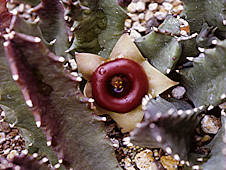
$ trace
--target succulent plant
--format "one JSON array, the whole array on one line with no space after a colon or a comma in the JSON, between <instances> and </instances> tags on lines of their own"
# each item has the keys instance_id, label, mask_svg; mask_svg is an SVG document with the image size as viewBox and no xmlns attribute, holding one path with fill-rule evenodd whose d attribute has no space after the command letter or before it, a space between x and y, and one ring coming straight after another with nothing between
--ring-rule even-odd
<instances>
[{"instance_id":1,"label":"succulent plant","mask_svg":"<svg viewBox=\"0 0 226 170\"><path fill-rule=\"evenodd\" d=\"M14 9L10 13L6 7L6 0L0 0L0 105L1 111L5 112L7 121L18 128L25 139L28 155L17 156L8 163L5 159L0 160L1 169L20 167L24 169L31 167L35 169L98 169L122 169L117 161L113 146L105 130L106 115L114 120L123 133L130 132L129 136L123 139L124 143L137 145L150 148L160 148L184 165L185 169L195 169L199 165L204 169L211 169L215 166L219 169L224 169L225 151L225 111L221 110L222 127L207 146L211 149L211 153L206 157L200 155L192 156L194 144L193 137L203 115L219 110L219 105L226 101L225 69L226 65L226 32L225 0L184 0L185 9L182 16L190 24L190 31L186 25L187 36L180 34L186 28L181 25L181 19L170 15L166 19L159 27L154 29L148 34L132 42L128 35L124 33L124 21L126 17L126 6L131 1L103 0L82 0L78 1L62 0L21 0L20 4L25 2L33 7L26 11L30 17L27 21ZM181 99L169 98L171 87L179 83L186 88L186 95ZM49 160L50 166L39 164ZM197 163L200 157L207 161ZM125 98L131 95L131 100Z\"/></svg>"}]
</instances>

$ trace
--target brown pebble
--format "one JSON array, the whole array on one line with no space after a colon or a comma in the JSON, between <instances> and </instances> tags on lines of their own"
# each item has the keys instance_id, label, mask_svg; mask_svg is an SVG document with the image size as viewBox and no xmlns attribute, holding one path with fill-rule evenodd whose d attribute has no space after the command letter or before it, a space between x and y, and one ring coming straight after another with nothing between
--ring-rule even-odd
<instances>
[{"instance_id":1,"label":"brown pebble","mask_svg":"<svg viewBox=\"0 0 226 170\"><path fill-rule=\"evenodd\" d=\"M178 161L174 159L170 156L162 156L160 160L164 168L166 168L168 170L176 170L178 165L179 165L179 161Z\"/></svg>"},{"instance_id":2,"label":"brown pebble","mask_svg":"<svg viewBox=\"0 0 226 170\"><path fill-rule=\"evenodd\" d=\"M164 0L154 0L155 2L160 3L164 2Z\"/></svg>"},{"instance_id":3,"label":"brown pebble","mask_svg":"<svg viewBox=\"0 0 226 170\"><path fill-rule=\"evenodd\" d=\"M216 134L220 128L221 127L221 123L220 119L215 117L216 116L210 115L205 115L201 122L201 127L204 132L210 134Z\"/></svg>"},{"instance_id":4,"label":"brown pebble","mask_svg":"<svg viewBox=\"0 0 226 170\"><path fill-rule=\"evenodd\" d=\"M6 122L0 122L0 131L7 133L11 131L11 130L8 123Z\"/></svg>"}]
</instances>

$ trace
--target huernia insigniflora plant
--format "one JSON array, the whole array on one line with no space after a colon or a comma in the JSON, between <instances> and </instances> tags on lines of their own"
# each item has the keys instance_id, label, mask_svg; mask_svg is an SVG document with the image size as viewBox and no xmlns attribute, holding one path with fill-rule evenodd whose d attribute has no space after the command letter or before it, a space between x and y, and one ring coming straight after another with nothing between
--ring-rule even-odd
<instances>
[{"instance_id":1,"label":"huernia insigniflora plant","mask_svg":"<svg viewBox=\"0 0 226 170\"><path fill-rule=\"evenodd\" d=\"M80 53L76 54L76 59L78 66L79 71L81 72L84 78L88 81L84 89L84 94L88 97L96 99L97 97L93 96L93 92L97 96L103 96L103 103L105 99L106 103L110 104L104 108L100 108L102 103L98 99L97 107L95 111L98 115L105 114L109 114L117 123L123 132L128 132L132 130L136 127L136 124L141 122L144 114L142 110L142 98L146 95L150 95L154 98L169 88L179 83L177 83L171 80L152 66L150 64L142 55L136 46L127 34L123 34L113 49L108 59L96 55L85 53ZM132 68L137 66L131 66L127 63L119 67L120 59L126 59L134 61L139 64L138 68ZM106 79L102 80L98 80L93 76L94 72L98 72L103 71L99 74L107 74ZM122 89L122 92L119 92L109 89L113 85L117 89L118 88L116 83L122 83L122 86L118 90ZM116 68L112 67L109 69L102 68L102 65L111 61L113 66L114 64ZM139 81L134 78L129 78L129 74L136 74L138 71L137 77L141 78ZM106 90L103 88L97 87L101 82L106 86ZM113 113L114 109L114 105L118 106L117 111ZM108 95L112 96L111 101L106 98ZM92 91L93 86L98 90ZM127 81L120 77L126 77ZM140 96L138 95L139 91L142 91ZM132 98L134 98L138 101L134 102ZM121 71L122 68L125 68L125 71ZM125 88L125 94L124 94L123 88ZM122 93L122 96L116 96L121 94ZM115 80L116 78L116 82L111 82ZM92 82L93 80L98 82ZM133 81L138 81L134 83ZM118 76L119 80L117 80Z\"/></svg>"}]
</instances>

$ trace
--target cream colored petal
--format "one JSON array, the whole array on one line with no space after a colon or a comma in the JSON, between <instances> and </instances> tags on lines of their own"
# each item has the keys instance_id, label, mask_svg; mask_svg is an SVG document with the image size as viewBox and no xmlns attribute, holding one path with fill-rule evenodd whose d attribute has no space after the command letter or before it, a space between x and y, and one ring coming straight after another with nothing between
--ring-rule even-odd
<instances>
[{"instance_id":1,"label":"cream colored petal","mask_svg":"<svg viewBox=\"0 0 226 170\"><path fill-rule=\"evenodd\" d=\"M110 112L109 114L111 117L117 124L120 128L122 128L121 132L122 131L124 133L129 132L136 128L137 123L140 123L142 121L144 114L142 110L142 106L141 105L139 106L135 109L127 113L121 114L113 112Z\"/></svg>"},{"instance_id":2,"label":"cream colored petal","mask_svg":"<svg viewBox=\"0 0 226 170\"><path fill-rule=\"evenodd\" d=\"M153 97L155 97L171 87L174 86L178 84L178 82L175 82L170 79L155 68L154 67L150 65L148 61L144 61L146 62L141 63L141 65L145 71L147 76L148 76L149 84L149 93L152 94Z\"/></svg>"},{"instance_id":3,"label":"cream colored petal","mask_svg":"<svg viewBox=\"0 0 226 170\"><path fill-rule=\"evenodd\" d=\"M91 82L87 82L84 88L84 92L83 90L85 96L89 98L90 98L94 97L92 95L92 87Z\"/></svg>"},{"instance_id":4,"label":"cream colored petal","mask_svg":"<svg viewBox=\"0 0 226 170\"><path fill-rule=\"evenodd\" d=\"M142 55L137 47L131 39L128 34L123 34L118 41L112 51L110 55L110 59L114 59L120 57L127 58L136 61L137 63L141 63L141 62L145 61L145 59Z\"/></svg>"},{"instance_id":5,"label":"cream colored petal","mask_svg":"<svg viewBox=\"0 0 226 170\"><path fill-rule=\"evenodd\" d=\"M113 112L105 110L97 106L97 110L94 112L98 115L108 114L117 124L119 128L122 128L121 132L122 131L124 133L129 132L136 128L137 123L140 123L142 121L144 114L142 110L142 106L140 105L135 109L127 113L120 114L120 113Z\"/></svg>"},{"instance_id":6,"label":"cream colored petal","mask_svg":"<svg viewBox=\"0 0 226 170\"><path fill-rule=\"evenodd\" d=\"M104 63L106 59L104 59L104 58L94 54L86 53L77 53L76 56L76 61L78 66L78 70L82 73L83 77L87 80L91 80L92 75L94 71L95 71L98 66Z\"/></svg>"}]
</instances>

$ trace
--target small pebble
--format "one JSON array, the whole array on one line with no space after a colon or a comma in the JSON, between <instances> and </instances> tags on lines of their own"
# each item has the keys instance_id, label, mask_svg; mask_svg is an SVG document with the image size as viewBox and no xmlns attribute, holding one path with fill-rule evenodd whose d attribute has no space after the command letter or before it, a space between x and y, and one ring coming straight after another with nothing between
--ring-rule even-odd
<instances>
[{"instance_id":1,"label":"small pebble","mask_svg":"<svg viewBox=\"0 0 226 170\"><path fill-rule=\"evenodd\" d=\"M128 158L125 158L123 162L124 162L124 168L127 170L135 170L135 169L130 158L126 157Z\"/></svg>"},{"instance_id":2,"label":"small pebble","mask_svg":"<svg viewBox=\"0 0 226 170\"><path fill-rule=\"evenodd\" d=\"M170 156L162 156L160 159L161 162L164 168L166 168L168 170L177 170L177 166L179 165L179 161L178 161L174 159Z\"/></svg>"},{"instance_id":3,"label":"small pebble","mask_svg":"<svg viewBox=\"0 0 226 170\"><path fill-rule=\"evenodd\" d=\"M139 21L139 16L136 14L128 14L129 16L132 20L133 21Z\"/></svg>"},{"instance_id":4,"label":"small pebble","mask_svg":"<svg viewBox=\"0 0 226 170\"><path fill-rule=\"evenodd\" d=\"M0 144L1 144L6 140L5 135L5 133L4 132L0 132Z\"/></svg>"},{"instance_id":5,"label":"small pebble","mask_svg":"<svg viewBox=\"0 0 226 170\"><path fill-rule=\"evenodd\" d=\"M9 133L11 129L10 128L9 124L6 122L0 122L0 131L8 133L8 131Z\"/></svg>"},{"instance_id":6,"label":"small pebble","mask_svg":"<svg viewBox=\"0 0 226 170\"><path fill-rule=\"evenodd\" d=\"M210 141L211 137L208 135L204 135L201 140L202 143L209 141Z\"/></svg>"},{"instance_id":7,"label":"small pebble","mask_svg":"<svg viewBox=\"0 0 226 170\"><path fill-rule=\"evenodd\" d=\"M136 11L141 12L145 10L145 3L141 1L140 1L136 3Z\"/></svg>"},{"instance_id":8,"label":"small pebble","mask_svg":"<svg viewBox=\"0 0 226 170\"><path fill-rule=\"evenodd\" d=\"M164 20L166 18L167 14L168 13L164 12L159 11L155 13L154 16L159 20Z\"/></svg>"},{"instance_id":9,"label":"small pebble","mask_svg":"<svg viewBox=\"0 0 226 170\"><path fill-rule=\"evenodd\" d=\"M154 15L155 14L151 11L147 11L145 15L145 21L147 21L151 19Z\"/></svg>"},{"instance_id":10,"label":"small pebble","mask_svg":"<svg viewBox=\"0 0 226 170\"><path fill-rule=\"evenodd\" d=\"M162 4L165 10L166 9L168 11L170 11L173 7L173 5L167 2L163 2L163 4Z\"/></svg>"},{"instance_id":11,"label":"small pebble","mask_svg":"<svg viewBox=\"0 0 226 170\"><path fill-rule=\"evenodd\" d=\"M10 152L7 156L8 161L9 160L12 160L14 157L19 155L19 153L15 150L14 150L10 151Z\"/></svg>"},{"instance_id":12,"label":"small pebble","mask_svg":"<svg viewBox=\"0 0 226 170\"><path fill-rule=\"evenodd\" d=\"M174 14L178 14L182 12L184 8L183 5L178 5L180 6L177 6L173 8L173 12Z\"/></svg>"},{"instance_id":13,"label":"small pebble","mask_svg":"<svg viewBox=\"0 0 226 170\"><path fill-rule=\"evenodd\" d=\"M143 20L145 17L144 13L140 13L138 16L140 20Z\"/></svg>"},{"instance_id":14,"label":"small pebble","mask_svg":"<svg viewBox=\"0 0 226 170\"><path fill-rule=\"evenodd\" d=\"M151 3L148 5L148 9L151 11L153 11L157 10L158 6L158 3Z\"/></svg>"},{"instance_id":15,"label":"small pebble","mask_svg":"<svg viewBox=\"0 0 226 170\"><path fill-rule=\"evenodd\" d=\"M204 132L210 134L216 134L220 128L221 126L221 124L220 119L215 117L216 116L211 115L208 115L204 116L204 117L201 122L201 127Z\"/></svg>"},{"instance_id":16,"label":"small pebble","mask_svg":"<svg viewBox=\"0 0 226 170\"><path fill-rule=\"evenodd\" d=\"M177 99L179 99L183 98L184 94L185 94L186 90L185 88L181 86L178 86L172 90L172 96Z\"/></svg>"},{"instance_id":17,"label":"small pebble","mask_svg":"<svg viewBox=\"0 0 226 170\"><path fill-rule=\"evenodd\" d=\"M171 0L172 4L174 7L182 4L182 1L180 0L172 0L172 2ZM168 2L169 2L169 1L168 0Z\"/></svg>"},{"instance_id":18,"label":"small pebble","mask_svg":"<svg viewBox=\"0 0 226 170\"><path fill-rule=\"evenodd\" d=\"M159 153L158 150L155 149L154 151L154 155L155 157L159 157Z\"/></svg>"},{"instance_id":19,"label":"small pebble","mask_svg":"<svg viewBox=\"0 0 226 170\"><path fill-rule=\"evenodd\" d=\"M125 21L125 25L128 29L129 28L132 26L132 20L130 19L126 19Z\"/></svg>"},{"instance_id":20,"label":"small pebble","mask_svg":"<svg viewBox=\"0 0 226 170\"><path fill-rule=\"evenodd\" d=\"M127 8L128 12L132 13L136 12L136 4L132 2L132 3L129 4Z\"/></svg>"},{"instance_id":21,"label":"small pebble","mask_svg":"<svg viewBox=\"0 0 226 170\"><path fill-rule=\"evenodd\" d=\"M140 170L146 170L148 169L153 170L157 169L156 170L158 169L155 163L154 162L153 152L150 150L147 149L141 152L136 155L134 160L137 166Z\"/></svg>"}]
</instances>

